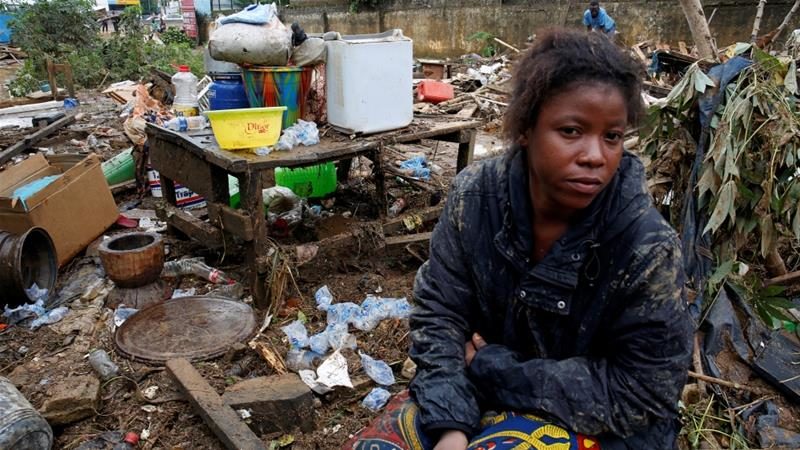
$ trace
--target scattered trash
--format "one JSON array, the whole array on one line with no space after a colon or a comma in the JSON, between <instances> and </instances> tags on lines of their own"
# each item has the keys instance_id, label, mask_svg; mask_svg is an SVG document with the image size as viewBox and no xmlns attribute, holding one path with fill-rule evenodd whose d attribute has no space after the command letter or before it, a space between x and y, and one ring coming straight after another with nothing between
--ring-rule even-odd
<instances>
[{"instance_id":1,"label":"scattered trash","mask_svg":"<svg viewBox=\"0 0 800 450\"><path fill-rule=\"evenodd\" d=\"M359 352L363 369L370 378L380 385L387 386L394 384L395 380L394 374L388 364L383 361L374 359L368 355L362 352Z\"/></svg>"},{"instance_id":2,"label":"scattered trash","mask_svg":"<svg viewBox=\"0 0 800 450\"><path fill-rule=\"evenodd\" d=\"M252 414L250 410L245 409L241 409L236 411L239 415L242 420L244 420L248 419L252 417Z\"/></svg>"},{"instance_id":3,"label":"scattered trash","mask_svg":"<svg viewBox=\"0 0 800 450\"><path fill-rule=\"evenodd\" d=\"M217 60L240 64L248 64L270 66L283 66L287 64L291 46L291 31L284 26L278 18L277 10L274 3L267 5L251 5L241 12L217 20L218 26L211 34L208 45L210 56ZM257 25L253 20L258 20Z\"/></svg>"},{"instance_id":4,"label":"scattered trash","mask_svg":"<svg viewBox=\"0 0 800 450\"><path fill-rule=\"evenodd\" d=\"M157 411L158 409L156 406L152 405L145 405L140 408L140 409L145 412L149 414L151 414Z\"/></svg>"},{"instance_id":5,"label":"scattered trash","mask_svg":"<svg viewBox=\"0 0 800 450\"><path fill-rule=\"evenodd\" d=\"M140 219L139 218L138 227L146 232L153 233L159 233L167 231L167 223L165 222L154 219L148 217L144 217Z\"/></svg>"},{"instance_id":6,"label":"scattered trash","mask_svg":"<svg viewBox=\"0 0 800 450\"><path fill-rule=\"evenodd\" d=\"M174 131L185 132L183 131L201 130L209 127L209 123L205 116L188 116L190 117L179 116L164 123L163 126Z\"/></svg>"},{"instance_id":7,"label":"scattered trash","mask_svg":"<svg viewBox=\"0 0 800 450\"><path fill-rule=\"evenodd\" d=\"M426 180L430 179L431 169L427 167L427 162L425 156L418 156L404 161L400 164L400 168L409 171L409 175L416 178L420 178Z\"/></svg>"},{"instance_id":8,"label":"scattered trash","mask_svg":"<svg viewBox=\"0 0 800 450\"><path fill-rule=\"evenodd\" d=\"M171 297L172 299L191 296L194 296L196 292L196 288L190 288L186 289L175 289Z\"/></svg>"},{"instance_id":9,"label":"scattered trash","mask_svg":"<svg viewBox=\"0 0 800 450\"><path fill-rule=\"evenodd\" d=\"M376 387L364 398L362 402L362 406L372 411L377 411L381 409L387 403L391 396L391 394L386 390L380 387Z\"/></svg>"},{"instance_id":10,"label":"scattered trash","mask_svg":"<svg viewBox=\"0 0 800 450\"><path fill-rule=\"evenodd\" d=\"M296 320L280 329L286 334L289 339L291 349L301 349L307 347L309 343L309 340L305 326L298 320Z\"/></svg>"},{"instance_id":11,"label":"scattered trash","mask_svg":"<svg viewBox=\"0 0 800 450\"><path fill-rule=\"evenodd\" d=\"M53 437L51 426L8 379L0 376L0 427L0 449L25 448L48 449L52 447Z\"/></svg>"},{"instance_id":12,"label":"scattered trash","mask_svg":"<svg viewBox=\"0 0 800 450\"><path fill-rule=\"evenodd\" d=\"M389 217L395 217L400 214L406 206L406 202L404 198L399 198L395 200L389 209L389 214L388 212Z\"/></svg>"},{"instance_id":13,"label":"scattered trash","mask_svg":"<svg viewBox=\"0 0 800 450\"><path fill-rule=\"evenodd\" d=\"M348 372L347 360L339 351L335 351L332 355L327 358L319 367L316 372L309 370L301 370L299 374L302 380L315 392L319 394L323 394L331 391L333 387L338 386L353 387Z\"/></svg>"},{"instance_id":14,"label":"scattered trash","mask_svg":"<svg viewBox=\"0 0 800 450\"><path fill-rule=\"evenodd\" d=\"M27 319L32 317L37 318L45 314L44 301L40 299L33 304L24 304L16 308L10 309L6 306L3 315L9 325L14 325Z\"/></svg>"},{"instance_id":15,"label":"scattered trash","mask_svg":"<svg viewBox=\"0 0 800 450\"><path fill-rule=\"evenodd\" d=\"M159 387L155 385L147 387L143 390L142 394L146 400L153 400L157 396L157 392L159 388Z\"/></svg>"},{"instance_id":16,"label":"scattered trash","mask_svg":"<svg viewBox=\"0 0 800 450\"><path fill-rule=\"evenodd\" d=\"M297 123L283 130L280 138L274 150L287 151L298 145L308 146L320 143L319 136L319 132L316 123L312 122L308 122L298 118Z\"/></svg>"},{"instance_id":17,"label":"scattered trash","mask_svg":"<svg viewBox=\"0 0 800 450\"><path fill-rule=\"evenodd\" d=\"M207 296L214 296L231 298L236 299L241 299L244 292L244 286L240 283L235 282L225 285L217 285L217 287L208 292Z\"/></svg>"},{"instance_id":18,"label":"scattered trash","mask_svg":"<svg viewBox=\"0 0 800 450\"><path fill-rule=\"evenodd\" d=\"M90 353L88 359L90 365L98 375L102 381L108 380L118 375L119 373L119 368L110 358L107 352L102 349L97 349Z\"/></svg>"},{"instance_id":19,"label":"scattered trash","mask_svg":"<svg viewBox=\"0 0 800 450\"><path fill-rule=\"evenodd\" d=\"M324 357L324 354L318 353L313 351L291 348L285 358L286 367L290 370L297 372L301 370L308 370L313 369L314 362Z\"/></svg>"},{"instance_id":20,"label":"scattered trash","mask_svg":"<svg viewBox=\"0 0 800 450\"><path fill-rule=\"evenodd\" d=\"M34 282L31 287L25 290L25 291L29 298L36 302L43 301L47 300L49 294L49 290L45 288L41 288Z\"/></svg>"},{"instance_id":21,"label":"scattered trash","mask_svg":"<svg viewBox=\"0 0 800 450\"><path fill-rule=\"evenodd\" d=\"M234 281L227 277L225 273L217 269L208 266L203 262L202 258L189 258L179 260L169 261L165 263L161 276L171 278L188 275L194 275L216 284L232 284Z\"/></svg>"},{"instance_id":22,"label":"scattered trash","mask_svg":"<svg viewBox=\"0 0 800 450\"><path fill-rule=\"evenodd\" d=\"M113 319L115 327L119 327L129 318L138 312L140 310L121 306L115 310Z\"/></svg>"},{"instance_id":23,"label":"scattered trash","mask_svg":"<svg viewBox=\"0 0 800 450\"><path fill-rule=\"evenodd\" d=\"M369 296L362 302L361 311L353 325L358 329L362 331L370 331L376 327L380 321L387 319L401 319L408 318L411 312L412 307L405 298L396 299L394 298L384 298Z\"/></svg>"},{"instance_id":24,"label":"scattered trash","mask_svg":"<svg viewBox=\"0 0 800 450\"><path fill-rule=\"evenodd\" d=\"M31 329L35 330L44 325L52 324L58 322L64 318L69 312L69 308L62 306L56 308L49 311L45 314L33 320L30 326Z\"/></svg>"},{"instance_id":25,"label":"scattered trash","mask_svg":"<svg viewBox=\"0 0 800 450\"><path fill-rule=\"evenodd\" d=\"M404 362L402 367L401 374L403 377L410 380L415 376L417 368L416 364L411 358L407 358Z\"/></svg>"}]
</instances>

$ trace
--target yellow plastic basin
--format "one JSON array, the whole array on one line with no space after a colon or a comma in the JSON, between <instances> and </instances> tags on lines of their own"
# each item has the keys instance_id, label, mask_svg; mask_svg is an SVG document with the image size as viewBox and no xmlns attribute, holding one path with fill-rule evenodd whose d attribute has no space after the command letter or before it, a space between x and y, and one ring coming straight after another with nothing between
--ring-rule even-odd
<instances>
[{"instance_id":1,"label":"yellow plastic basin","mask_svg":"<svg viewBox=\"0 0 800 450\"><path fill-rule=\"evenodd\" d=\"M244 149L275 145L280 137L282 119L284 112L287 108L283 106L269 107L208 111L203 112L208 118L219 146L224 149Z\"/></svg>"}]
</instances>

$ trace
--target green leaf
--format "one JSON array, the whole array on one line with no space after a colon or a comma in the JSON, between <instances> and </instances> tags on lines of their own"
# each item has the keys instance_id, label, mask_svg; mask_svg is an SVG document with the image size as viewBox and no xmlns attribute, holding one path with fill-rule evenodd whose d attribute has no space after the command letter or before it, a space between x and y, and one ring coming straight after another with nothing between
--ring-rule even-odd
<instances>
[{"instance_id":1,"label":"green leaf","mask_svg":"<svg viewBox=\"0 0 800 450\"><path fill-rule=\"evenodd\" d=\"M795 212L794 217L792 223L792 231L796 239L800 240L800 204L795 206Z\"/></svg>"},{"instance_id":2,"label":"green leaf","mask_svg":"<svg viewBox=\"0 0 800 450\"><path fill-rule=\"evenodd\" d=\"M697 70L694 75L694 87L696 91L700 93L704 93L707 87L717 87L713 80L709 77L701 70Z\"/></svg>"},{"instance_id":3,"label":"green leaf","mask_svg":"<svg viewBox=\"0 0 800 450\"><path fill-rule=\"evenodd\" d=\"M713 233L722 226L722 225L733 210L735 195L735 182L729 180L721 189L714 208L708 223L704 229L703 233L710 231ZM731 218L735 222L735 216Z\"/></svg>"},{"instance_id":4,"label":"green leaf","mask_svg":"<svg viewBox=\"0 0 800 450\"><path fill-rule=\"evenodd\" d=\"M718 266L712 275L708 278L708 283L715 286L725 279L732 271L733 267L735 261L729 260Z\"/></svg>"},{"instance_id":5,"label":"green leaf","mask_svg":"<svg viewBox=\"0 0 800 450\"><path fill-rule=\"evenodd\" d=\"M788 92L794 95L798 93L797 73L796 64L794 60L792 60L788 68L786 75L784 79L784 85Z\"/></svg>"},{"instance_id":6,"label":"green leaf","mask_svg":"<svg viewBox=\"0 0 800 450\"><path fill-rule=\"evenodd\" d=\"M761 246L760 248L762 257L766 258L767 254L773 249L776 244L775 237L776 232L772 218L768 213L760 218L759 222L759 226L761 233Z\"/></svg>"},{"instance_id":7,"label":"green leaf","mask_svg":"<svg viewBox=\"0 0 800 450\"><path fill-rule=\"evenodd\" d=\"M297 319L300 323L304 324L307 323L307 318L303 311L298 311L297 315Z\"/></svg>"},{"instance_id":8,"label":"green leaf","mask_svg":"<svg viewBox=\"0 0 800 450\"><path fill-rule=\"evenodd\" d=\"M759 294L760 297L774 297L779 295L783 293L786 289L786 287L778 285L771 285L764 288Z\"/></svg>"}]
</instances>

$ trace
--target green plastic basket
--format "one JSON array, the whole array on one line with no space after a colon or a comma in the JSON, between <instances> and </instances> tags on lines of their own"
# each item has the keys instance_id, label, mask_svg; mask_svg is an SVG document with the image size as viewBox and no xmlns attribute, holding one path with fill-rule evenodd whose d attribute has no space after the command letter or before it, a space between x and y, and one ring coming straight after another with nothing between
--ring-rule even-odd
<instances>
[{"instance_id":1,"label":"green plastic basket","mask_svg":"<svg viewBox=\"0 0 800 450\"><path fill-rule=\"evenodd\" d=\"M131 147L121 152L110 160L102 163L101 167L108 184L112 186L124 183L135 179L135 165Z\"/></svg>"},{"instance_id":2,"label":"green plastic basket","mask_svg":"<svg viewBox=\"0 0 800 450\"><path fill-rule=\"evenodd\" d=\"M335 192L337 186L336 169L333 162L329 162L323 164L312 166L293 169L280 167L275 169L275 179L277 185L289 188L296 194L301 197L312 198L319 198Z\"/></svg>"}]
</instances>

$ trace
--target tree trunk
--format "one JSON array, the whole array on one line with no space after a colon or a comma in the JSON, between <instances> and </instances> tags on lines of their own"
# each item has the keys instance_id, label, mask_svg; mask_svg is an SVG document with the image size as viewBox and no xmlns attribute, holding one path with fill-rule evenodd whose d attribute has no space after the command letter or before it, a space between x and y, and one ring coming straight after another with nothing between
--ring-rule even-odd
<instances>
[{"instance_id":1,"label":"tree trunk","mask_svg":"<svg viewBox=\"0 0 800 450\"><path fill-rule=\"evenodd\" d=\"M792 7L783 20L779 27L768 34L769 38L767 44L768 44L775 40L783 31L792 19L800 7L800 0L796 0Z\"/></svg>"},{"instance_id":2,"label":"tree trunk","mask_svg":"<svg viewBox=\"0 0 800 450\"><path fill-rule=\"evenodd\" d=\"M753 28L750 39L750 43L755 43L758 36L759 31L765 5L768 0L760 0L757 9L755 19L753 24Z\"/></svg>"},{"instance_id":3,"label":"tree trunk","mask_svg":"<svg viewBox=\"0 0 800 450\"><path fill-rule=\"evenodd\" d=\"M716 51L700 0L680 0L680 3L688 22L692 36L701 58L717 61Z\"/></svg>"}]
</instances>

